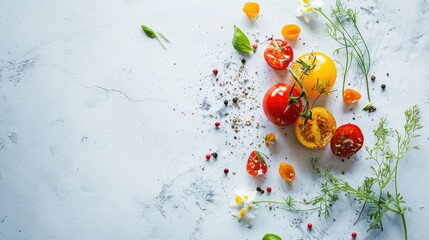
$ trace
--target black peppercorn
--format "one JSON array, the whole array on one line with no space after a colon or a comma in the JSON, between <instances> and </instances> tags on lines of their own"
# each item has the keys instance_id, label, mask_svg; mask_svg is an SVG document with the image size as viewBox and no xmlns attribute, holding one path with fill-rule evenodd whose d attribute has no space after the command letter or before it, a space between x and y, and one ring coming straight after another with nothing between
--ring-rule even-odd
<instances>
[{"instance_id":1,"label":"black peppercorn","mask_svg":"<svg viewBox=\"0 0 429 240\"><path fill-rule=\"evenodd\" d=\"M215 152L211 154L214 158L217 158L218 157L218 153Z\"/></svg>"},{"instance_id":2,"label":"black peppercorn","mask_svg":"<svg viewBox=\"0 0 429 240\"><path fill-rule=\"evenodd\" d=\"M228 105L228 100L225 100L224 103L226 105Z\"/></svg>"},{"instance_id":3,"label":"black peppercorn","mask_svg":"<svg viewBox=\"0 0 429 240\"><path fill-rule=\"evenodd\" d=\"M234 103L237 103L238 102L238 98L236 97L234 97L233 100Z\"/></svg>"},{"instance_id":4,"label":"black peppercorn","mask_svg":"<svg viewBox=\"0 0 429 240\"><path fill-rule=\"evenodd\" d=\"M381 85L382 90L384 90L386 87L386 85L384 84Z\"/></svg>"},{"instance_id":5,"label":"black peppercorn","mask_svg":"<svg viewBox=\"0 0 429 240\"><path fill-rule=\"evenodd\" d=\"M241 61L243 65L244 64L246 63L246 59L243 58Z\"/></svg>"},{"instance_id":6,"label":"black peppercorn","mask_svg":"<svg viewBox=\"0 0 429 240\"><path fill-rule=\"evenodd\" d=\"M257 187L256 189L259 193L262 189L260 187Z\"/></svg>"}]
</instances>

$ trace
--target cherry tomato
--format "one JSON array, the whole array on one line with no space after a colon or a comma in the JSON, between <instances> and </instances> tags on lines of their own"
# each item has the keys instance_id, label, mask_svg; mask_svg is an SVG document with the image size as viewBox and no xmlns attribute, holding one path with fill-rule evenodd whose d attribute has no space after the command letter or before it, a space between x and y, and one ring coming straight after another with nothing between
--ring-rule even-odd
<instances>
[{"instance_id":1,"label":"cherry tomato","mask_svg":"<svg viewBox=\"0 0 429 240\"><path fill-rule=\"evenodd\" d=\"M329 143L335 132L336 128L336 123L335 119L331 113L327 109L323 107L315 107L311 109L312 113L312 119L307 120L306 124L304 126L305 119L302 117L298 118L295 127L295 134L300 143L309 148L314 149L319 149L325 147Z\"/></svg>"},{"instance_id":2,"label":"cherry tomato","mask_svg":"<svg viewBox=\"0 0 429 240\"><path fill-rule=\"evenodd\" d=\"M288 25L284 25L281 32L284 38L290 40L296 40L299 36L301 32L301 30L299 26L294 24L286 24Z\"/></svg>"},{"instance_id":3,"label":"cherry tomato","mask_svg":"<svg viewBox=\"0 0 429 240\"><path fill-rule=\"evenodd\" d=\"M268 169L268 167L266 163L263 155L259 152L255 150L250 154L250 155L247 162L246 168L248 173L253 176L260 176L265 175Z\"/></svg>"},{"instance_id":4,"label":"cherry tomato","mask_svg":"<svg viewBox=\"0 0 429 240\"><path fill-rule=\"evenodd\" d=\"M244 6L243 7L243 12L251 19L256 19L259 15L260 7L258 3L256 2L246 2Z\"/></svg>"},{"instance_id":5,"label":"cherry tomato","mask_svg":"<svg viewBox=\"0 0 429 240\"><path fill-rule=\"evenodd\" d=\"M336 131L332 139L330 144L332 152L336 155L342 157L348 157L353 155L361 149L363 145L364 141L364 137L359 127L353 124L346 124L339 127Z\"/></svg>"},{"instance_id":6,"label":"cherry tomato","mask_svg":"<svg viewBox=\"0 0 429 240\"><path fill-rule=\"evenodd\" d=\"M288 163L285 162L281 162L278 170L281 177L285 180L289 182L292 182L295 178L295 171L292 165Z\"/></svg>"},{"instance_id":7,"label":"cherry tomato","mask_svg":"<svg viewBox=\"0 0 429 240\"><path fill-rule=\"evenodd\" d=\"M301 77L303 69L297 60L301 60L308 65L314 64L314 69L307 71L306 75L301 80L304 88L310 98L314 98L318 97L320 92L325 91L327 94L334 84L336 80L336 67L334 61L330 57L323 53L319 52L314 52L305 54L298 58L292 68L296 73L299 79Z\"/></svg>"},{"instance_id":8,"label":"cherry tomato","mask_svg":"<svg viewBox=\"0 0 429 240\"><path fill-rule=\"evenodd\" d=\"M274 68L279 70L283 70L287 68L290 63L293 59L293 52L292 48L289 44L289 43L281 39L271 40L268 46L265 50L264 53L264 57L268 65L269 65Z\"/></svg>"},{"instance_id":9,"label":"cherry tomato","mask_svg":"<svg viewBox=\"0 0 429 240\"><path fill-rule=\"evenodd\" d=\"M343 94L343 100L345 104L351 104L356 102L361 98L361 94L358 92L352 89L346 89Z\"/></svg>"},{"instance_id":10,"label":"cherry tomato","mask_svg":"<svg viewBox=\"0 0 429 240\"><path fill-rule=\"evenodd\" d=\"M291 124L295 122L303 108L301 100L298 101L298 105L292 103L289 106L289 94L292 90L292 86L283 83L279 83L271 87L266 93L263 100L263 109L265 114L270 121L275 124L281 126L286 126ZM300 95L300 92L295 88L292 92L292 96L296 97Z\"/></svg>"}]
</instances>

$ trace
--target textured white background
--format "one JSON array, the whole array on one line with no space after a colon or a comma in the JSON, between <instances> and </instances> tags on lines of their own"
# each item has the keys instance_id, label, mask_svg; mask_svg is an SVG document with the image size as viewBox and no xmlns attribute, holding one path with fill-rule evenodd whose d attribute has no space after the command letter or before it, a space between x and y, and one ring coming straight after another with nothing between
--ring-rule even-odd
<instances>
[{"instance_id":1,"label":"textured white background","mask_svg":"<svg viewBox=\"0 0 429 240\"><path fill-rule=\"evenodd\" d=\"M249 96L255 99L244 99L240 109L232 106L225 108L219 93L231 90L229 97L240 92L230 88L213 86L212 68L219 68L221 80L234 79L243 57L234 50L231 43L234 23L250 35L251 42L273 35L280 38L280 28L287 23L298 23L302 28L301 40L293 43L296 56L315 50L331 54L337 45L329 38L324 36L322 19L313 19L309 25L294 17L296 1L260 1L261 17L252 24L241 11L244 1L192 1L114 0L110 1L0 0L0 239L260 239L267 232L274 232L286 239L350 239L350 232L357 231L360 239L402 239L402 227L398 216L388 215L384 221L385 231L366 233L368 225L365 216L354 226L360 204L345 197L334 206L334 213L329 220L319 219L317 214L291 214L280 209L268 210L263 204L252 228L242 227L230 214L228 204L236 190L272 186L272 195L258 195L258 199L280 200L289 193L299 199L314 197L322 180L312 171L310 158L319 156L323 168L328 167L354 185L361 183L370 166L364 151L344 162L332 155L329 150L311 151L298 144L291 128L282 129L269 124L259 106L264 93L275 82L290 81L284 73L277 73L268 67L262 57L264 42L253 56L248 56L241 78L249 79ZM352 2L348 5L360 9L359 24L371 50L373 61L372 73L378 77L371 87L378 111L369 115L360 109L368 102L364 99L351 109L342 105L338 91L318 103L330 109L336 117L338 125L351 122L359 125L364 131L367 147L374 141L371 130L375 127L381 115L387 116L392 127L402 129L404 109L416 104L420 105L423 123L429 122L429 77L427 68L429 48L429 8L427 0L399 1L366 0ZM413 212L406 214L410 239L425 239L429 205L427 188L429 165L428 159L429 131L427 127L421 131L422 137L412 143L421 147L420 151L412 151L400 165L399 186ZM245 173L245 162L252 149L258 149L270 155L269 163L272 167L264 178L254 179ZM144 22L167 34L172 42L165 51L155 40L147 38L139 28ZM295 165L297 177L293 184L285 184L277 174L278 163L286 158ZM225 118L219 119L218 111L246 119L255 116L252 125L235 133ZM257 146L268 131L274 131L280 139L271 151ZM350 76L352 87L364 93L363 78ZM211 151L219 152L219 160L206 162L204 156ZM220 120L222 124L219 130L214 130L213 123ZM308 221L315 227L309 233L306 228ZM223 174L223 167L231 169L228 177ZM380 88L381 83L388 85L384 93ZM342 88L339 79L334 88ZM211 108L201 108L203 101ZM331 2L327 2L324 9L328 10ZM255 128L256 122L265 127Z\"/></svg>"}]
</instances>

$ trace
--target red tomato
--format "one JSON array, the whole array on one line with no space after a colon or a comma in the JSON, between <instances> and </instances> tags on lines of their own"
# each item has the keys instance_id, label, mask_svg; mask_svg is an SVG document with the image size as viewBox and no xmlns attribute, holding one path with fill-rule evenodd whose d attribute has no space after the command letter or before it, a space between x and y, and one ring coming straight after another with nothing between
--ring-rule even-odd
<instances>
[{"instance_id":1,"label":"red tomato","mask_svg":"<svg viewBox=\"0 0 429 240\"><path fill-rule=\"evenodd\" d=\"M348 157L353 155L361 149L363 145L364 141L364 137L359 127L353 124L346 124L337 128L336 132L332 138L330 143L332 152L336 155L343 157Z\"/></svg>"},{"instance_id":2,"label":"red tomato","mask_svg":"<svg viewBox=\"0 0 429 240\"><path fill-rule=\"evenodd\" d=\"M263 109L265 114L270 121L275 124L281 126L286 126L294 123L299 116L299 113L303 111L303 106L301 100L298 100L298 105L292 103L289 107L289 94L293 86L284 83L280 83L271 87L266 93L263 100ZM296 97L300 95L299 89L295 88L292 93L292 96Z\"/></svg>"},{"instance_id":3,"label":"red tomato","mask_svg":"<svg viewBox=\"0 0 429 240\"><path fill-rule=\"evenodd\" d=\"M248 173L253 176L260 176L265 175L268 169L268 167L266 163L263 155L259 152L255 150L254 150L249 157L247 163L246 168Z\"/></svg>"},{"instance_id":4,"label":"red tomato","mask_svg":"<svg viewBox=\"0 0 429 240\"><path fill-rule=\"evenodd\" d=\"M280 39L276 39L271 41L268 46L265 50L264 53L264 57L268 65L269 65L274 68L279 70L283 70L287 68L290 63L293 59L293 51L291 46L285 41Z\"/></svg>"}]
</instances>

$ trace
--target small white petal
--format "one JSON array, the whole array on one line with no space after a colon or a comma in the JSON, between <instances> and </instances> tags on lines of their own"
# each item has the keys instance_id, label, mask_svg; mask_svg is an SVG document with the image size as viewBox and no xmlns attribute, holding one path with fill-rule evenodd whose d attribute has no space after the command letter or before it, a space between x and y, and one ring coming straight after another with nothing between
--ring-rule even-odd
<instances>
[{"instance_id":1,"label":"small white petal","mask_svg":"<svg viewBox=\"0 0 429 240\"><path fill-rule=\"evenodd\" d=\"M324 4L324 2L320 0L316 0L311 3L312 7L317 8L319 8L323 6Z\"/></svg>"}]
</instances>

